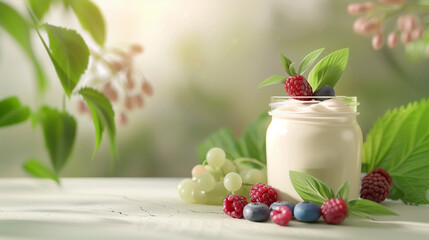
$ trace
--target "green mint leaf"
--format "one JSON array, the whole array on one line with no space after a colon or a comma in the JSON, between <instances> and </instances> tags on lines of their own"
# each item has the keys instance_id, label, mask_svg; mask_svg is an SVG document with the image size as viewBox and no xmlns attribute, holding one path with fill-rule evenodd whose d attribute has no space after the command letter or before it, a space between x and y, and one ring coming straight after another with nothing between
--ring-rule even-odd
<instances>
[{"instance_id":1,"label":"green mint leaf","mask_svg":"<svg viewBox=\"0 0 429 240\"><path fill-rule=\"evenodd\" d=\"M298 70L298 74L302 75L307 69L311 67L311 66L322 52L323 52L325 48L321 48L314 51L313 51L303 58L299 66Z\"/></svg>"},{"instance_id":2,"label":"green mint leaf","mask_svg":"<svg viewBox=\"0 0 429 240\"><path fill-rule=\"evenodd\" d=\"M275 75L273 76L272 76L263 81L258 87L259 88L261 88L272 84L276 84L283 83L285 82L287 78L283 76Z\"/></svg>"},{"instance_id":3,"label":"green mint leaf","mask_svg":"<svg viewBox=\"0 0 429 240\"><path fill-rule=\"evenodd\" d=\"M293 65L295 63L291 63L289 66L289 70L291 74L291 76L293 76L297 75L296 71Z\"/></svg>"},{"instance_id":4,"label":"green mint leaf","mask_svg":"<svg viewBox=\"0 0 429 240\"><path fill-rule=\"evenodd\" d=\"M253 121L245 128L244 132L238 142L242 155L247 157L256 159L263 163L266 163L266 143L265 139L267 127L271 120L271 117L267 113L263 113L265 114L260 115L257 119Z\"/></svg>"},{"instance_id":5,"label":"green mint leaf","mask_svg":"<svg viewBox=\"0 0 429 240\"><path fill-rule=\"evenodd\" d=\"M335 86L344 71L347 64L349 52L349 48L345 48L336 51L330 54L317 63L315 67L312 70L309 75L308 82L312 87L313 91L315 91L326 85Z\"/></svg>"},{"instance_id":6,"label":"green mint leaf","mask_svg":"<svg viewBox=\"0 0 429 240\"><path fill-rule=\"evenodd\" d=\"M230 128L222 128L212 134L207 138L199 145L197 149L199 161L202 163L206 158L207 153L211 148L216 147L222 148L225 152L228 158L233 159L237 158L242 157L242 154L239 146L233 135L233 134Z\"/></svg>"},{"instance_id":7,"label":"green mint leaf","mask_svg":"<svg viewBox=\"0 0 429 240\"><path fill-rule=\"evenodd\" d=\"M289 67L292 63L292 61L282 54L281 55L281 61L284 69L286 73L287 73L291 76L295 76L291 74Z\"/></svg>"},{"instance_id":8,"label":"green mint leaf","mask_svg":"<svg viewBox=\"0 0 429 240\"><path fill-rule=\"evenodd\" d=\"M19 123L26 121L29 117L30 115L30 111L29 107L25 106L23 106L17 97L8 97L10 98L2 99L0 102L0 127L3 127Z\"/></svg>"},{"instance_id":9,"label":"green mint leaf","mask_svg":"<svg viewBox=\"0 0 429 240\"><path fill-rule=\"evenodd\" d=\"M46 13L47 13L49 9L51 4L52 4L53 0L27 0L32 11L39 20L41 20Z\"/></svg>"},{"instance_id":10,"label":"green mint leaf","mask_svg":"<svg viewBox=\"0 0 429 240\"><path fill-rule=\"evenodd\" d=\"M56 183L60 184L59 178L58 178L57 174L50 169L43 163L39 160L34 158L30 158L22 165L23 169L31 175L38 178L42 178L51 179L55 181Z\"/></svg>"},{"instance_id":11,"label":"green mint leaf","mask_svg":"<svg viewBox=\"0 0 429 240\"><path fill-rule=\"evenodd\" d=\"M341 198L345 201L347 202L348 200L350 189L349 183L347 180L339 189L337 193L336 194L336 198Z\"/></svg>"},{"instance_id":12,"label":"green mint leaf","mask_svg":"<svg viewBox=\"0 0 429 240\"><path fill-rule=\"evenodd\" d=\"M387 113L375 123L369 132L363 147L363 158L362 163L366 165L368 172L378 167L383 167L392 177L394 183L391 188L392 193L389 197L393 199L400 199L406 203L419 204L428 204L429 202L426 196L426 192L429 187L429 165L427 160L429 159L429 129L427 124L429 117L429 99L424 99L419 102L415 102L409 103L406 107L402 107L387 111Z\"/></svg>"},{"instance_id":13,"label":"green mint leaf","mask_svg":"<svg viewBox=\"0 0 429 240\"><path fill-rule=\"evenodd\" d=\"M49 50L44 42L44 45L49 55L66 94L70 97L71 93L76 86L81 76L85 71L88 65L89 59L89 50L84 40L76 31L63 28L47 24L43 24L44 28L47 31L49 39ZM39 35L39 36L43 42L43 38Z\"/></svg>"},{"instance_id":14,"label":"green mint leaf","mask_svg":"<svg viewBox=\"0 0 429 240\"><path fill-rule=\"evenodd\" d=\"M98 7L95 4L88 0L69 0L71 6L77 16L79 21L83 28L89 32L94 40L96 41L98 45L103 46L105 42L106 34L106 28L104 19L102 14Z\"/></svg>"},{"instance_id":15,"label":"green mint leaf","mask_svg":"<svg viewBox=\"0 0 429 240\"><path fill-rule=\"evenodd\" d=\"M315 203L319 205L319 206L325 201L335 197L334 191L328 186L320 180L310 175L303 173L295 171L290 170L289 175L290 179L295 190L301 198L305 201L310 201Z\"/></svg>"},{"instance_id":16,"label":"green mint leaf","mask_svg":"<svg viewBox=\"0 0 429 240\"><path fill-rule=\"evenodd\" d=\"M47 85L47 79L45 74L33 50L31 38L31 27L27 20L22 16L14 9L8 5L0 1L0 26L8 33L9 33L20 46L32 62L36 74L38 90L41 92L45 90Z\"/></svg>"},{"instance_id":17,"label":"green mint leaf","mask_svg":"<svg viewBox=\"0 0 429 240\"><path fill-rule=\"evenodd\" d=\"M386 215L398 215L385 207L373 201L368 200L364 199L356 199L348 202L348 212L351 214L361 217L379 216Z\"/></svg>"},{"instance_id":18,"label":"green mint leaf","mask_svg":"<svg viewBox=\"0 0 429 240\"><path fill-rule=\"evenodd\" d=\"M111 104L107 98L101 93L93 89L89 88L84 88L79 90L79 94L84 98L90 109L92 116L95 129L96 142L92 158L94 157L97 150L101 142L102 136L105 128L107 130L110 140L111 158L112 163L118 156L115 137L116 137L116 128L114 118L114 112Z\"/></svg>"},{"instance_id":19,"label":"green mint leaf","mask_svg":"<svg viewBox=\"0 0 429 240\"><path fill-rule=\"evenodd\" d=\"M40 108L37 114L37 122L41 124L43 132L44 137L45 145L49 153L50 159L56 173L59 173L66 163L71 153L73 147L76 134L76 127L77 123L74 117L65 112L60 112L56 109L45 106Z\"/></svg>"}]
</instances>

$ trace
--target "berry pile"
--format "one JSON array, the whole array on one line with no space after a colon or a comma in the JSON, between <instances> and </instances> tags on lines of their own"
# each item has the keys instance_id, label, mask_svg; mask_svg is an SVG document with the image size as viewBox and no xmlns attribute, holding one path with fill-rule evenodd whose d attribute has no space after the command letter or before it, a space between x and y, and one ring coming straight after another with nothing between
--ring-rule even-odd
<instances>
[{"instance_id":1,"label":"berry pile","mask_svg":"<svg viewBox=\"0 0 429 240\"><path fill-rule=\"evenodd\" d=\"M262 222L267 221L270 217L272 222L282 226L287 226L293 216L299 221L308 223L317 221L322 216L326 223L331 224L339 224L344 221L348 214L347 203L341 198L333 198L324 202L321 207L312 202L303 202L299 203L295 206L291 203L287 201L278 201L278 195L276 189L266 184L258 183L253 186L250 191L250 198L252 202L248 203L245 196L239 195L230 195L225 198L224 201L223 211L228 215L234 218L240 218L244 217L247 220L257 222Z\"/></svg>"},{"instance_id":2,"label":"berry pile","mask_svg":"<svg viewBox=\"0 0 429 240\"><path fill-rule=\"evenodd\" d=\"M219 148L212 148L207 152L206 159L203 164L194 166L192 170L192 179L187 178L182 180L177 187L179 194L184 201L191 203L195 203L217 205L225 204L224 199L230 194L240 194L249 197L250 188L253 184L260 183L267 183L265 166L254 159L240 158L233 160L228 159L224 151ZM255 168L247 163L260 164L262 169Z\"/></svg>"},{"instance_id":3,"label":"berry pile","mask_svg":"<svg viewBox=\"0 0 429 240\"><path fill-rule=\"evenodd\" d=\"M385 200L389 196L390 192L389 188L393 183L393 179L383 168L379 167L380 168L375 169L365 176L362 180L360 195L361 198L371 200L377 202L381 202Z\"/></svg>"}]
</instances>

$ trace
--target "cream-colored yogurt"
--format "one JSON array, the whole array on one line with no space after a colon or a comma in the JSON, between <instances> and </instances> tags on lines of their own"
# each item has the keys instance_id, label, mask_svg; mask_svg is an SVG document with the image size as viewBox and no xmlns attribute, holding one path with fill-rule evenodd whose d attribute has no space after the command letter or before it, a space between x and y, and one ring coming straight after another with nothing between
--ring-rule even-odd
<instances>
[{"instance_id":1,"label":"cream-colored yogurt","mask_svg":"<svg viewBox=\"0 0 429 240\"><path fill-rule=\"evenodd\" d=\"M266 138L268 183L278 190L280 199L296 203L302 200L294 189L289 178L289 170L293 170L308 173L322 180L336 191L345 181L349 181L350 187L349 198L355 198L359 196L362 147L362 132L356 120L357 113L356 109L357 103L355 97L337 97L323 101L302 101L284 97L278 98L274 97L271 106L272 121L268 128Z\"/></svg>"}]
</instances>

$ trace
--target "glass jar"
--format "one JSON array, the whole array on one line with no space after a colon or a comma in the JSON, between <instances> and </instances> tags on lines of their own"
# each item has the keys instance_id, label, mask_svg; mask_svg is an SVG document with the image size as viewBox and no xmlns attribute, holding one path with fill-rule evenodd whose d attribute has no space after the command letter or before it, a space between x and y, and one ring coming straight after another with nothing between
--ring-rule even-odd
<instances>
[{"instance_id":1,"label":"glass jar","mask_svg":"<svg viewBox=\"0 0 429 240\"><path fill-rule=\"evenodd\" d=\"M280 199L296 203L302 200L293 188L289 176L289 170L304 172L320 179L336 191L345 181L349 181L350 187L349 199L359 198L362 149L362 133L356 119L358 102L356 97L331 96L329 97L317 97L317 101L309 97L299 97L299 100L288 97L272 97L270 105L272 120L267 130L266 140L268 184L278 189Z\"/></svg>"}]
</instances>

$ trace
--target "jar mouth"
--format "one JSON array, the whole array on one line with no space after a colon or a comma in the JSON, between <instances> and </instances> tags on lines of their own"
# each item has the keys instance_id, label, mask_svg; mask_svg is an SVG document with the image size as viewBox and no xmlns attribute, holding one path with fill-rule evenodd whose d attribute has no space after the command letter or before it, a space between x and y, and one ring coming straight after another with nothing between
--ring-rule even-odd
<instances>
[{"instance_id":1,"label":"jar mouth","mask_svg":"<svg viewBox=\"0 0 429 240\"><path fill-rule=\"evenodd\" d=\"M328 115L326 116L341 115L358 115L357 108L359 104L356 96L271 96L271 102L269 105L272 110L268 113L271 115L314 115L321 116Z\"/></svg>"}]
</instances>

